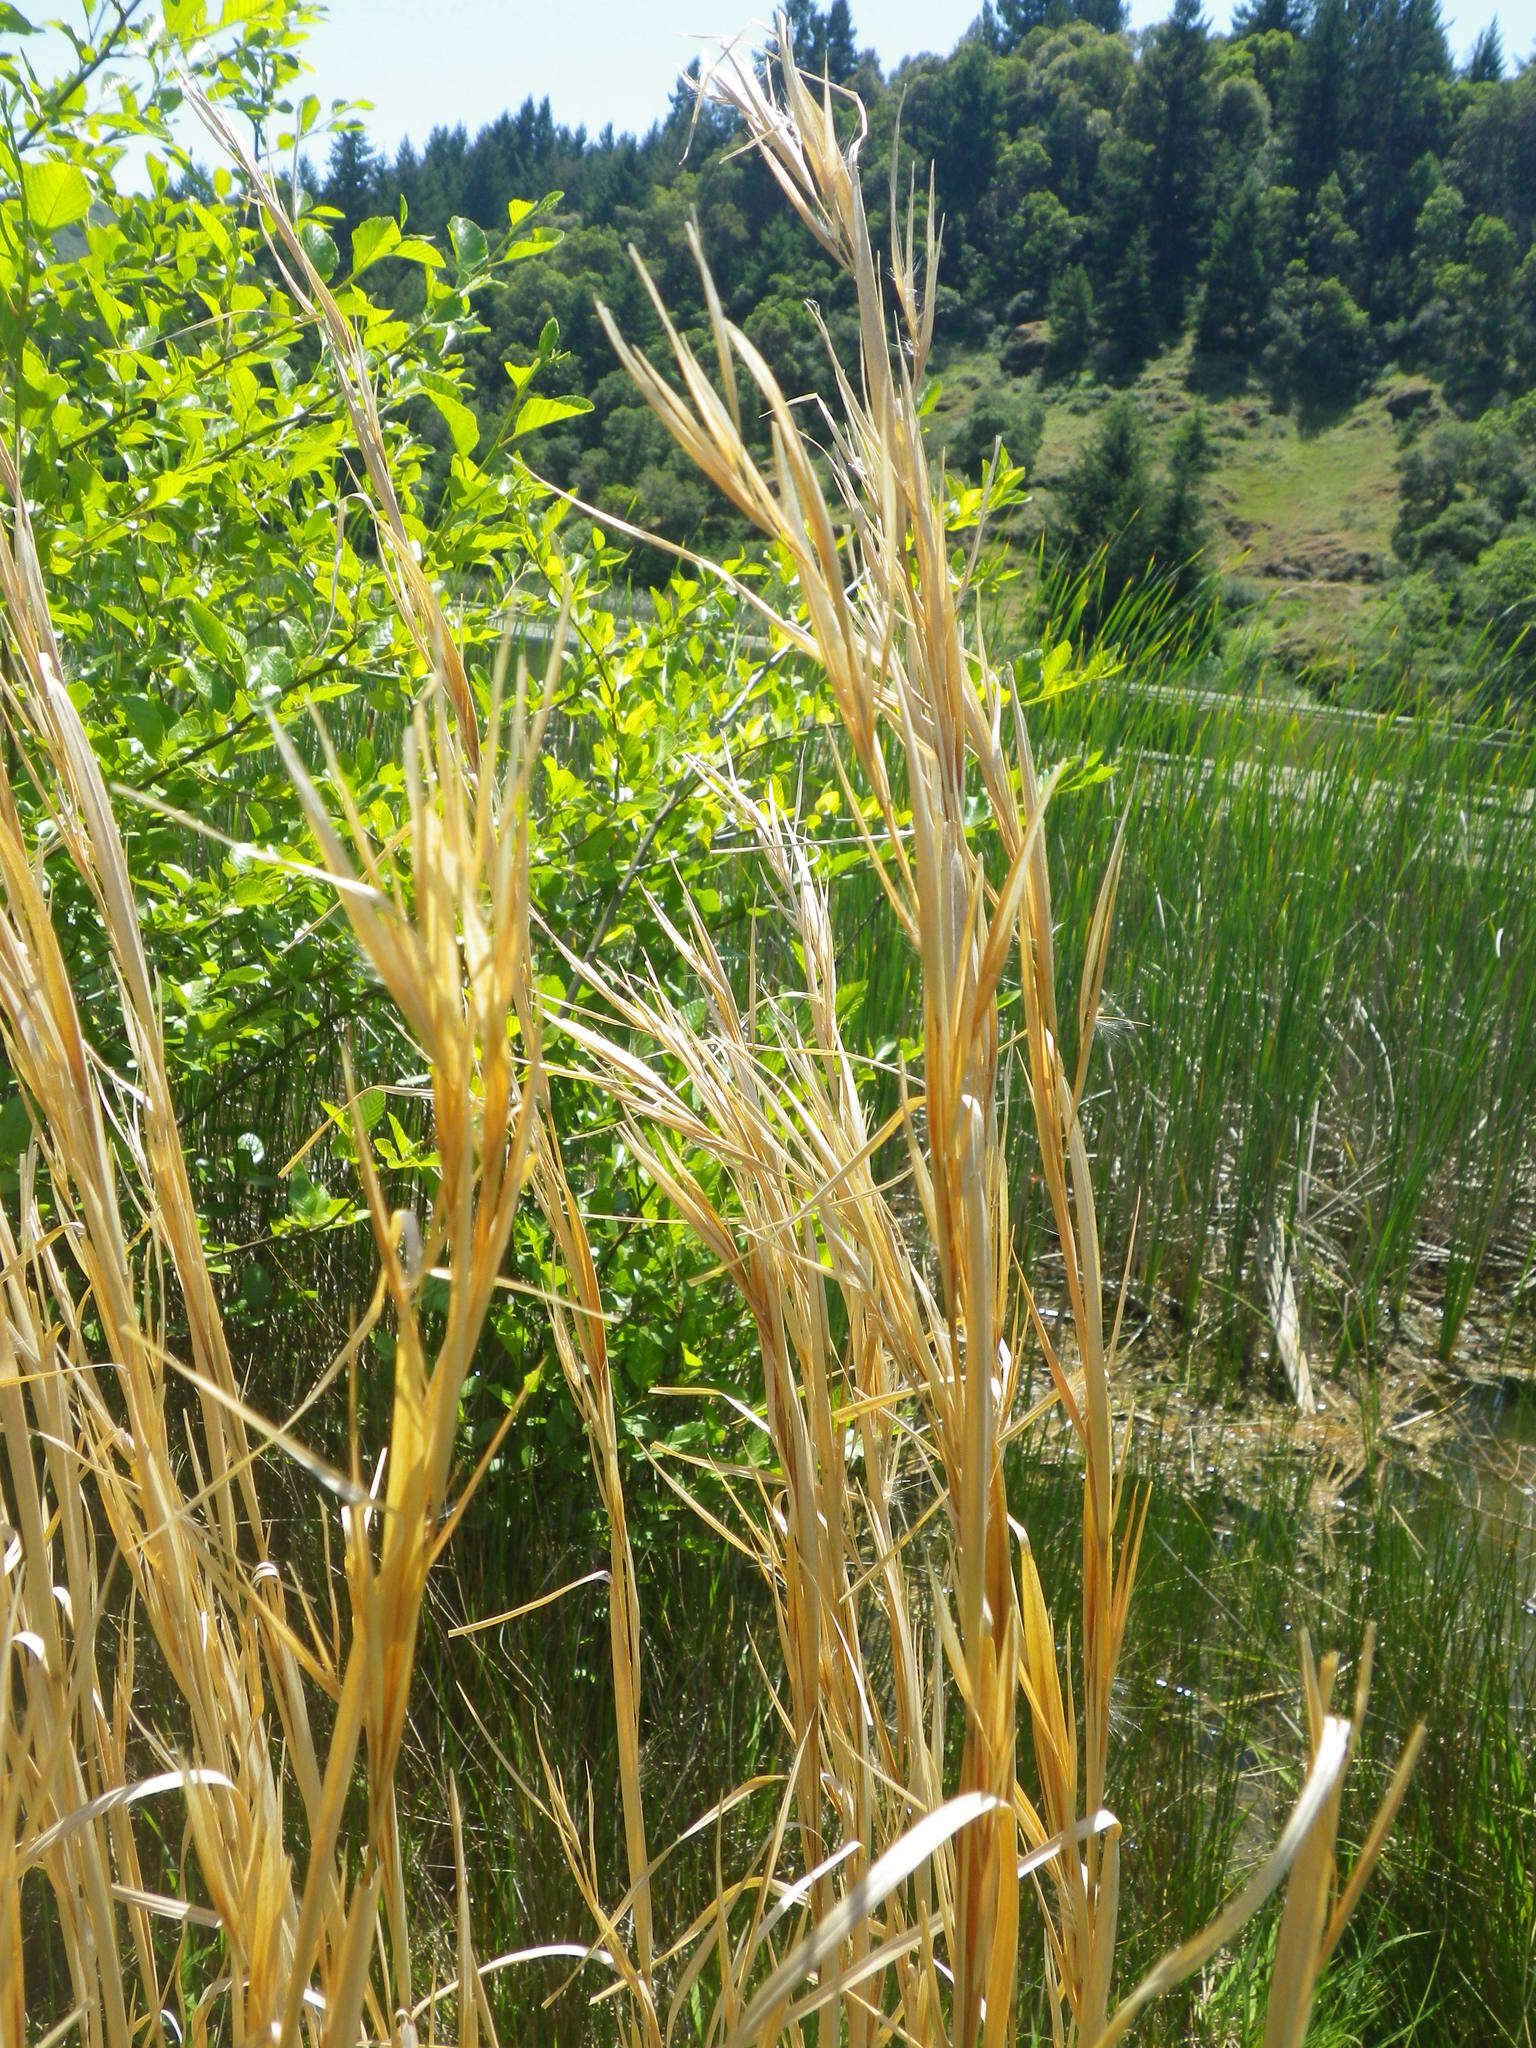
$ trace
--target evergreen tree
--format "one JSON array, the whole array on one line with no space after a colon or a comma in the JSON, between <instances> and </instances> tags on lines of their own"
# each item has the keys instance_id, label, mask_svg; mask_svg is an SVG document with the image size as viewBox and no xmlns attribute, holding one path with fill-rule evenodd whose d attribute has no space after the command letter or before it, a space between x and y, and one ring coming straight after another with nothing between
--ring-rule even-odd
<instances>
[{"instance_id":1,"label":"evergreen tree","mask_svg":"<svg viewBox=\"0 0 1536 2048\"><path fill-rule=\"evenodd\" d=\"M833 0L826 10L819 9L813 0L787 0L786 8L797 62L802 70L815 77L828 76L836 83L844 83L857 68L858 54L849 0Z\"/></svg>"},{"instance_id":2,"label":"evergreen tree","mask_svg":"<svg viewBox=\"0 0 1536 2048\"><path fill-rule=\"evenodd\" d=\"M1156 310L1153 293L1151 240L1147 228L1137 228L1107 282L1102 295L1102 328L1116 367L1123 373L1132 370L1145 360L1155 340Z\"/></svg>"},{"instance_id":3,"label":"evergreen tree","mask_svg":"<svg viewBox=\"0 0 1536 2048\"><path fill-rule=\"evenodd\" d=\"M1116 271L1123 265L1127 249L1138 230L1148 225L1148 192L1151 180L1151 152L1145 144L1132 138L1122 127L1112 128L1098 149L1089 195L1095 247L1094 278L1102 302Z\"/></svg>"},{"instance_id":4,"label":"evergreen tree","mask_svg":"<svg viewBox=\"0 0 1536 2048\"><path fill-rule=\"evenodd\" d=\"M1458 188L1448 181L1442 181L1433 188L1421 207L1415 227L1413 258L1417 294L1421 299L1429 297L1436 289L1439 276L1446 265L1459 262L1463 253L1466 224L1466 203Z\"/></svg>"},{"instance_id":5,"label":"evergreen tree","mask_svg":"<svg viewBox=\"0 0 1536 2048\"><path fill-rule=\"evenodd\" d=\"M1350 225L1342 186L1336 171L1322 182L1307 218L1305 240L1307 268L1314 278L1337 277L1353 285L1358 271L1360 239Z\"/></svg>"},{"instance_id":6,"label":"evergreen tree","mask_svg":"<svg viewBox=\"0 0 1536 2048\"><path fill-rule=\"evenodd\" d=\"M1374 0L1359 9L1353 46L1354 142L1362 160L1359 179L1364 275L1372 309L1386 317L1400 310L1393 297L1393 284L1406 285L1416 215L1422 196L1415 193L1411 173L1425 153L1439 154L1444 142L1445 86L1451 77L1450 55L1437 0Z\"/></svg>"},{"instance_id":7,"label":"evergreen tree","mask_svg":"<svg viewBox=\"0 0 1536 2048\"><path fill-rule=\"evenodd\" d=\"M1166 21L1152 31L1127 102L1127 129L1149 149L1148 217L1157 224L1159 243L1152 279L1155 309L1165 328L1176 328L1182 316L1186 293L1197 267L1210 207L1214 133L1210 38L1199 0L1176 0Z\"/></svg>"},{"instance_id":8,"label":"evergreen tree","mask_svg":"<svg viewBox=\"0 0 1536 2048\"><path fill-rule=\"evenodd\" d=\"M834 83L846 83L856 70L859 55L849 0L832 0L826 12L826 60L828 72Z\"/></svg>"},{"instance_id":9,"label":"evergreen tree","mask_svg":"<svg viewBox=\"0 0 1536 2048\"><path fill-rule=\"evenodd\" d=\"M1536 385L1536 245L1524 255L1512 281L1510 300L1512 337L1519 380L1522 386Z\"/></svg>"},{"instance_id":10,"label":"evergreen tree","mask_svg":"<svg viewBox=\"0 0 1536 2048\"><path fill-rule=\"evenodd\" d=\"M1232 33L1235 39L1276 32L1300 36L1306 25L1306 10L1303 0L1242 0L1233 12Z\"/></svg>"},{"instance_id":11,"label":"evergreen tree","mask_svg":"<svg viewBox=\"0 0 1536 2048\"><path fill-rule=\"evenodd\" d=\"M814 71L819 68L819 60L824 47L824 24L815 0L784 0L784 9L790 30L796 61L803 70Z\"/></svg>"},{"instance_id":12,"label":"evergreen tree","mask_svg":"<svg viewBox=\"0 0 1536 2048\"><path fill-rule=\"evenodd\" d=\"M1126 31L1129 21L1129 8L1125 0L1072 0L1070 11L1072 17L1107 34L1120 34Z\"/></svg>"},{"instance_id":13,"label":"evergreen tree","mask_svg":"<svg viewBox=\"0 0 1536 2048\"><path fill-rule=\"evenodd\" d=\"M1204 594L1211 579L1205 555L1209 540L1201 484L1213 461L1204 409L1196 406L1181 424L1172 442L1166 475L1154 499L1147 523L1147 546L1156 569L1180 599L1188 602Z\"/></svg>"},{"instance_id":14,"label":"evergreen tree","mask_svg":"<svg viewBox=\"0 0 1536 2048\"><path fill-rule=\"evenodd\" d=\"M1125 0L996 0L995 10L990 1L984 15L995 23L993 47L1004 52L1016 47L1031 30L1041 27L1057 27L1078 20L1107 34L1123 33L1128 25L1129 11Z\"/></svg>"},{"instance_id":15,"label":"evergreen tree","mask_svg":"<svg viewBox=\"0 0 1536 2048\"><path fill-rule=\"evenodd\" d=\"M1101 568L1098 603L1093 607L1101 616L1146 569L1150 552L1145 516L1152 494L1145 428L1140 408L1128 394L1116 400L1105 412L1101 425L1068 474L1061 495L1060 547L1067 563L1077 571Z\"/></svg>"},{"instance_id":16,"label":"evergreen tree","mask_svg":"<svg viewBox=\"0 0 1536 2048\"><path fill-rule=\"evenodd\" d=\"M903 143L931 159L948 226L946 242L954 247L975 239L971 220L990 190L1004 139L1000 87L1002 68L978 40L963 40L941 75L920 77L912 91L902 129Z\"/></svg>"},{"instance_id":17,"label":"evergreen tree","mask_svg":"<svg viewBox=\"0 0 1536 2048\"><path fill-rule=\"evenodd\" d=\"M1091 340L1093 317L1093 293L1087 272L1081 264L1073 264L1057 278L1051 289L1048 309L1049 333L1046 367L1052 376L1075 375L1086 363Z\"/></svg>"},{"instance_id":18,"label":"evergreen tree","mask_svg":"<svg viewBox=\"0 0 1536 2048\"><path fill-rule=\"evenodd\" d=\"M1511 298L1519 253L1510 227L1500 218L1480 214L1466 231L1464 261L1444 264L1437 279L1437 295L1446 308L1446 387L1468 408L1480 411L1494 395L1503 379L1511 338Z\"/></svg>"},{"instance_id":19,"label":"evergreen tree","mask_svg":"<svg viewBox=\"0 0 1536 2048\"><path fill-rule=\"evenodd\" d=\"M680 73L672 88L667 113L660 130L666 148L676 160L682 157L685 147L689 158L702 160L723 142L729 130L729 122L718 102L698 96L702 72L699 58L694 57ZM654 168L648 180L653 192L655 187Z\"/></svg>"},{"instance_id":20,"label":"evergreen tree","mask_svg":"<svg viewBox=\"0 0 1536 2048\"><path fill-rule=\"evenodd\" d=\"M420 186L420 160L408 137L401 142L393 164L386 170L381 164L380 173L380 186L392 210L402 199L406 204L408 217L416 213Z\"/></svg>"},{"instance_id":21,"label":"evergreen tree","mask_svg":"<svg viewBox=\"0 0 1536 2048\"><path fill-rule=\"evenodd\" d=\"M1344 143L1350 72L1351 35L1345 0L1319 0L1287 74L1282 94L1283 127L1287 138L1287 179L1308 206L1321 183L1337 167Z\"/></svg>"},{"instance_id":22,"label":"evergreen tree","mask_svg":"<svg viewBox=\"0 0 1536 2048\"><path fill-rule=\"evenodd\" d=\"M1364 376L1370 349L1369 319L1343 282L1332 275L1317 282L1311 289L1304 330L1303 397L1328 405L1342 405L1355 398Z\"/></svg>"},{"instance_id":23,"label":"evergreen tree","mask_svg":"<svg viewBox=\"0 0 1536 2048\"><path fill-rule=\"evenodd\" d=\"M1006 47L1006 33L994 5L994 0L983 0L983 6L970 32L995 54L1001 54Z\"/></svg>"},{"instance_id":24,"label":"evergreen tree","mask_svg":"<svg viewBox=\"0 0 1536 2048\"><path fill-rule=\"evenodd\" d=\"M1057 23L1067 18L1067 9L1063 0L997 0L996 16L1000 32L998 47L1004 50L1013 49L1032 29Z\"/></svg>"},{"instance_id":25,"label":"evergreen tree","mask_svg":"<svg viewBox=\"0 0 1536 2048\"><path fill-rule=\"evenodd\" d=\"M1269 287L1263 240L1262 198L1258 178L1251 172L1217 218L1202 275L1202 288L1196 328L1197 345L1203 352L1247 351L1255 341L1267 308Z\"/></svg>"},{"instance_id":26,"label":"evergreen tree","mask_svg":"<svg viewBox=\"0 0 1536 2048\"><path fill-rule=\"evenodd\" d=\"M361 127L348 127L333 135L322 196L325 204L336 207L350 230L374 212L379 180L379 163Z\"/></svg>"},{"instance_id":27,"label":"evergreen tree","mask_svg":"<svg viewBox=\"0 0 1536 2048\"><path fill-rule=\"evenodd\" d=\"M1504 53L1499 26L1496 17L1482 30L1477 38L1466 67L1465 76L1474 83L1494 83L1502 80L1504 73Z\"/></svg>"}]
</instances>

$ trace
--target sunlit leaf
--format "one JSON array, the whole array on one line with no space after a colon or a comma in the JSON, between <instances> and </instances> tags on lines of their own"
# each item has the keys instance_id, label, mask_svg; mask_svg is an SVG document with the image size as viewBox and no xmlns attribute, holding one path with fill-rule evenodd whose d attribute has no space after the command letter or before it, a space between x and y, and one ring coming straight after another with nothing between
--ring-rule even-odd
<instances>
[{"instance_id":1,"label":"sunlit leaf","mask_svg":"<svg viewBox=\"0 0 1536 2048\"><path fill-rule=\"evenodd\" d=\"M479 436L479 425L473 410L456 397L436 388L427 388L424 395L432 402L448 425L456 453L466 455L473 451Z\"/></svg>"},{"instance_id":2,"label":"sunlit leaf","mask_svg":"<svg viewBox=\"0 0 1536 2048\"><path fill-rule=\"evenodd\" d=\"M21 175L22 191L30 224L35 233L50 236L84 218L89 209L91 196L89 182L78 166L51 159L23 164Z\"/></svg>"},{"instance_id":3,"label":"sunlit leaf","mask_svg":"<svg viewBox=\"0 0 1536 2048\"><path fill-rule=\"evenodd\" d=\"M461 216L455 216L448 224L449 237L461 274L475 271L485 267L489 257L488 243L484 231L473 221Z\"/></svg>"},{"instance_id":4,"label":"sunlit leaf","mask_svg":"<svg viewBox=\"0 0 1536 2048\"><path fill-rule=\"evenodd\" d=\"M322 279L327 281L335 274L339 261L339 254L335 241L326 229L316 221L306 220L300 227L300 237L306 251Z\"/></svg>"},{"instance_id":5,"label":"sunlit leaf","mask_svg":"<svg viewBox=\"0 0 1536 2048\"><path fill-rule=\"evenodd\" d=\"M580 397L550 397L535 393L524 401L519 410L514 429L514 436L519 437L567 419L584 415L592 410L591 401Z\"/></svg>"},{"instance_id":6,"label":"sunlit leaf","mask_svg":"<svg viewBox=\"0 0 1536 2048\"><path fill-rule=\"evenodd\" d=\"M391 216L379 216L362 221L352 234L352 276L359 276L372 264L388 254L402 242L400 224Z\"/></svg>"}]
</instances>

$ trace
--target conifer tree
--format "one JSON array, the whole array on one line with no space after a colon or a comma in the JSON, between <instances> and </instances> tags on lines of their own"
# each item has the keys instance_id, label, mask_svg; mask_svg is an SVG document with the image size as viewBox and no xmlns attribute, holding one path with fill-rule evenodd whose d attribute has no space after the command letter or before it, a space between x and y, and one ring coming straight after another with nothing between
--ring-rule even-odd
<instances>
[{"instance_id":1,"label":"conifer tree","mask_svg":"<svg viewBox=\"0 0 1536 2048\"><path fill-rule=\"evenodd\" d=\"M1205 409L1197 405L1186 417L1173 438L1166 473L1147 519L1146 543L1156 573L1164 577L1177 596L1187 601L1202 595L1210 580L1210 566L1205 556L1209 541L1201 484L1212 460Z\"/></svg>"},{"instance_id":2,"label":"conifer tree","mask_svg":"<svg viewBox=\"0 0 1536 2048\"><path fill-rule=\"evenodd\" d=\"M1156 310L1153 293L1151 240L1147 228L1137 228L1105 285L1102 300L1104 335L1117 368L1124 373L1146 360L1155 340Z\"/></svg>"},{"instance_id":3,"label":"conifer tree","mask_svg":"<svg viewBox=\"0 0 1536 2048\"><path fill-rule=\"evenodd\" d=\"M1048 308L1049 329L1047 369L1052 376L1072 375L1081 370L1087 359L1093 325L1093 293L1086 269L1080 264L1074 264L1061 273L1052 286Z\"/></svg>"},{"instance_id":4,"label":"conifer tree","mask_svg":"<svg viewBox=\"0 0 1536 2048\"><path fill-rule=\"evenodd\" d=\"M1262 200L1257 177L1251 172L1217 218L1203 272L1196 331L1198 345L1206 354L1230 350L1245 351L1254 343L1268 306L1269 284L1263 244Z\"/></svg>"},{"instance_id":5,"label":"conifer tree","mask_svg":"<svg viewBox=\"0 0 1536 2048\"><path fill-rule=\"evenodd\" d=\"M1068 564L1080 571L1098 565L1102 581L1098 610L1106 610L1145 571L1151 550L1145 515L1152 493L1145 424L1136 400L1125 394L1105 411L1099 428L1067 476L1061 495L1061 547Z\"/></svg>"},{"instance_id":6,"label":"conifer tree","mask_svg":"<svg viewBox=\"0 0 1536 2048\"><path fill-rule=\"evenodd\" d=\"M322 197L326 204L337 208L350 229L374 212L380 173L379 162L361 127L349 126L336 133L332 139Z\"/></svg>"},{"instance_id":7,"label":"conifer tree","mask_svg":"<svg viewBox=\"0 0 1536 2048\"><path fill-rule=\"evenodd\" d=\"M1242 0L1232 15L1232 35L1237 38L1277 32L1300 37L1306 25L1306 9L1302 0Z\"/></svg>"},{"instance_id":8,"label":"conifer tree","mask_svg":"<svg viewBox=\"0 0 1536 2048\"><path fill-rule=\"evenodd\" d=\"M1211 196L1211 168L1214 151L1214 99L1208 26L1197 0L1175 0L1167 20L1153 31L1136 75L1127 107L1127 127L1149 149L1148 215L1158 224L1159 246L1152 274L1153 299L1159 318L1168 329L1180 323L1187 289L1198 263Z\"/></svg>"},{"instance_id":9,"label":"conifer tree","mask_svg":"<svg viewBox=\"0 0 1536 2048\"><path fill-rule=\"evenodd\" d=\"M811 0L787 0L787 9L798 65L811 76L829 76L834 83L844 83L857 67L858 53L849 0L833 0L824 11Z\"/></svg>"},{"instance_id":10,"label":"conifer tree","mask_svg":"<svg viewBox=\"0 0 1536 2048\"><path fill-rule=\"evenodd\" d=\"M845 83L857 68L858 50L849 0L832 0L826 12L826 59L828 72L835 83Z\"/></svg>"},{"instance_id":11,"label":"conifer tree","mask_svg":"<svg viewBox=\"0 0 1536 2048\"><path fill-rule=\"evenodd\" d=\"M1504 75L1504 53L1499 26L1496 17L1486 25L1477 38L1467 64L1465 75L1472 83L1492 83L1500 81Z\"/></svg>"}]
</instances>

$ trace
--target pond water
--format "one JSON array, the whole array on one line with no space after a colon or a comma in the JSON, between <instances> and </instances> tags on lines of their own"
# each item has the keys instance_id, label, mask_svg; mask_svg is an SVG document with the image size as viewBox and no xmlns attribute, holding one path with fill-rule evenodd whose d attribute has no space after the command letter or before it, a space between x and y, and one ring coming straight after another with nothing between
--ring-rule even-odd
<instances>
[{"instance_id":1,"label":"pond water","mask_svg":"<svg viewBox=\"0 0 1536 2048\"><path fill-rule=\"evenodd\" d=\"M1536 1635L1536 1380L1477 1387L1466 1399L1461 1429L1447 1441L1443 1469L1448 1512L1464 1512L1485 1556L1491 1561L1513 1552L1514 1568L1522 1581L1521 1610Z\"/></svg>"}]
</instances>

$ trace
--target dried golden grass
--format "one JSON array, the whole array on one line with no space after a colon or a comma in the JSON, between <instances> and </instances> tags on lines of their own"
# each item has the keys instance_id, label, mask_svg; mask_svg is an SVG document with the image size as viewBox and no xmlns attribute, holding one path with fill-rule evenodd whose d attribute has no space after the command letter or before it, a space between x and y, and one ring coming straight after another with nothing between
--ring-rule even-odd
<instances>
[{"instance_id":1,"label":"dried golden grass","mask_svg":"<svg viewBox=\"0 0 1536 2048\"><path fill-rule=\"evenodd\" d=\"M784 1678L771 1688L792 1756L766 1839L663 1947L653 1927L641 1760L640 1619L597 1272L550 1130L530 961L527 805L540 719L523 686L479 735L462 661L402 535L363 359L269 183L217 121L345 378L403 608L438 677L407 746L408 860L388 869L335 777L340 827L291 746L283 749L354 934L429 1062L441 1179L429 1218L393 1213L357 1144L381 1268L377 1292L327 1379L355 1371L362 1343L387 1313L396 1334L389 1442L337 1471L246 1408L234 1383L179 1146L155 998L109 798L67 694L14 473L0 579L13 665L3 718L109 939L134 1075L109 1075L91 1048L52 922L44 866L0 769L0 1045L35 1121L15 1214L0 1219L0 1411L7 1529L0 1583L0 2043L29 2038L24 1902L34 1872L48 1887L72 2005L48 2015L49 2039L165 2042L167 2010L191 2041L405 2042L456 2004L459 2042L495 2038L478 1966L455 1792L457 1983L421 1994L415 1976L395 1791L426 1585L476 1477L453 1487L459 1399L525 1187L548 1217L562 1273L552 1319L610 1527L611 1627L628 1884L617 1906L554 1776L549 1805L593 1917L628 2041L669 2043L686 2022L709 2044L772 2040L992 2044L1011 2039L1031 1901L1044 1923L1043 1975L1057 2039L1107 2045L1286 1884L1266 2043L1302 2039L1317 1977L1375 1859L1414 1758L1415 1736L1349 1878L1334 1872L1340 1793L1366 1697L1367 1653L1348 1720L1330 1713L1336 1663L1303 1661L1310 1768L1278 1844L1219 1919L1113 2004L1120 1875L1110 1711L1146 1504L1127 1506L1097 1226L1080 1117L1109 938L1119 849L1097 898L1070 1059L1059 1020L1042 784L1012 689L971 638L915 403L931 340L938 239L897 208L887 279L869 241L854 144L794 70L781 20L775 85L728 54L709 81L858 294L862 351L816 448L751 342L725 320L698 247L723 392L667 323L682 395L609 326L640 389L705 473L794 563L803 611L772 624L829 675L855 775L873 800L865 845L924 975L923 1056L890 1123L873 1129L840 1025L830 908L791 819L726 777L715 788L753 835L800 960L799 988L738 992L698 913L671 936L711 1018L698 1030L663 986L585 970L605 1013L565 1026L620 1102L638 1157L743 1294L762 1348L769 1461L713 1468L707 1522L756 1561L775 1606ZM1082 1450L1084 1590L1076 1681L1003 1477L1028 1345L1038 1344ZM1024 1078L1063 1261L1071 1344L1057 1340L1011 1255L999 985L1020 950ZM262 1517L257 1466L269 1454L296 1457L339 1511L346 1613L315 1614ZM186 1818L173 1891L148 1885L136 1806L175 1796ZM760 467L742 434L738 365L766 409L772 460ZM148 1631L172 1695L139 1716L133 1677ZM447 1276L447 1316L429 1340L418 1305L428 1271ZM183 1432L167 1419L169 1374L198 1395ZM893 1202L885 1159L897 1151L916 1215ZM758 1785L709 1807L695 1829L717 1827ZM1034 1755L1034 1794L1020 1775L1021 1717ZM986 840L1001 846L1004 879L988 883Z\"/></svg>"},{"instance_id":2,"label":"dried golden grass","mask_svg":"<svg viewBox=\"0 0 1536 2048\"><path fill-rule=\"evenodd\" d=\"M772 1473L717 1471L777 1611L794 1766L787 1793L803 1876L784 1891L781 1830L763 1852L748 1938L726 1945L722 1897L690 1933L718 1948L719 1993L705 2034L712 2042L800 2038L804 2020L834 2003L839 2038L1002 2043L1012 2035L1025 1877L1033 1879L1045 1922L1044 1976L1057 2040L1112 2041L1151 1995L1186 1976L1289 1873L1269 2038L1300 2039L1323 1956L1339 1793L1355 1722L1326 1716L1334 1666L1306 1670L1312 1765L1292 1822L1235 1909L1111 2010L1120 1882L1120 1831L1109 1811L1111 1704L1147 1503L1127 1507L1112 1407L1118 1328L1104 1328L1104 1278L1080 1105L1091 1057L1123 842L1118 840L1092 914L1070 1056L1059 1017L1042 786L1015 693L964 626L968 571L952 574L942 479L930 474L917 401L931 343L939 242L931 191L922 244L892 182L889 260L873 250L860 185L861 107L800 77L783 17L761 76L730 46L702 86L735 117L801 220L854 283L861 341L856 369L827 350L837 403L815 408L817 442L751 340L727 319L693 231L720 381L714 386L635 257L672 354L675 385L601 313L634 384L705 477L788 559L797 609L775 612L739 583L778 635L825 670L851 758L843 793L923 978L922 1075L905 1075L896 1127L871 1132L838 1022L829 908L789 820L732 783L716 787L755 837L801 968L801 987L767 997L752 972L744 1009L701 916L671 936L711 1020L698 1030L659 982L614 982L584 966L624 1035L575 1019L568 1027L624 1103L635 1155L742 1292L761 1345ZM1009 1517L1002 1453L1020 1419L1021 1358L1037 1342L1083 1454L1083 1591L1077 1694L1028 1543ZM1015 946L1021 965L1024 1072L1064 1270L1071 1345L1055 1339L1011 1253L998 997ZM943 1575L899 1508L904 1474L916 1466L944 1523ZM897 1217L874 1162L897 1136L922 1227ZM755 457L742 427L742 372L767 424L768 460ZM1037 1798L1019 1780L1019 1713L1033 1737ZM769 1944L763 1899L796 1900L790 1924ZM964 1710L959 1762L946 1750L946 1688ZM1340 1903L1347 1910L1381 1842L1378 1827ZM1007 864L995 888L983 863L989 839ZM732 1199L711 1194L721 1167Z\"/></svg>"},{"instance_id":3,"label":"dried golden grass","mask_svg":"<svg viewBox=\"0 0 1536 2048\"><path fill-rule=\"evenodd\" d=\"M394 1789L426 1585L477 1475L453 1494L461 1395L524 1186L535 1172L568 1254L586 1243L541 1130L540 1040L528 951L527 789L539 731L521 692L509 723L495 709L472 768L437 695L406 746L408 885L384 871L354 814L349 852L297 757L279 736L354 931L429 1064L440 1176L430 1217L390 1213L358 1129L362 1182L382 1266L377 1291L326 1380L355 1373L364 1340L387 1314L395 1337L390 1435L367 1471L355 1431L350 1471L335 1470L247 1408L235 1386L179 1144L154 991L108 794L66 690L14 471L4 466L11 530L0 542L0 585L14 666L2 711L54 833L108 934L132 1076L109 1074L92 1047L51 918L49 877L0 766L0 1047L34 1121L16 1214L0 1220L0 1407L7 1534L2 1575L6 1684L0 1691L0 2040L30 2038L22 1896L30 1871L46 1880L74 2005L58 2028L113 2047L166 2038L169 2012L188 2039L276 2042L396 2039L417 1998ZM346 1615L317 1616L261 1514L255 1466L269 1450L294 1456L339 1506ZM185 1807L184 1847L171 1892L146 1886L132 1809L174 1792ZM488 2020L461 1914L460 2039ZM133 1674L146 1629L165 1671L148 1712L136 1711ZM441 1337L427 1337L418 1308L422 1279L436 1269L448 1283ZM173 1375L197 1390L199 1421L177 1429L166 1392ZM188 1356L172 1350L172 1317L186 1324ZM164 1768L134 1775L145 1751Z\"/></svg>"}]
</instances>

